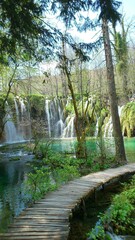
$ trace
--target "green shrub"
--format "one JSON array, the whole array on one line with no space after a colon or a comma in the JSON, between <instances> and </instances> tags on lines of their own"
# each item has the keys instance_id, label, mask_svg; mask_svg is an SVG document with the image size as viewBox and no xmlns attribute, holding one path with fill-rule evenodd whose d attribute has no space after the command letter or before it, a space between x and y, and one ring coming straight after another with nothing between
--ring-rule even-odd
<instances>
[{"instance_id":1,"label":"green shrub","mask_svg":"<svg viewBox=\"0 0 135 240\"><path fill-rule=\"evenodd\" d=\"M100 214L100 218L97 225L88 233L88 235L91 239L96 240L100 239L105 240L106 238L106 229L108 225L108 231L110 227L111 227L115 233L120 234L128 234L126 233L134 234L135 224L133 216L134 216L135 206L135 178L134 176L130 184L125 184L125 186L124 191L120 194L115 196L109 209L104 214Z\"/></svg>"},{"instance_id":2,"label":"green shrub","mask_svg":"<svg viewBox=\"0 0 135 240\"><path fill-rule=\"evenodd\" d=\"M45 195L47 192L52 190L56 188L56 186L55 184L51 182L51 176L50 178L51 173L49 168L42 167L39 169L35 167L33 171L34 172L29 173L25 182L25 190L31 197L33 202L34 202Z\"/></svg>"},{"instance_id":3,"label":"green shrub","mask_svg":"<svg viewBox=\"0 0 135 240\"><path fill-rule=\"evenodd\" d=\"M33 170L32 172L28 174L27 179L25 183L25 190L31 197L33 202L38 199L42 197L49 191L51 191L55 189L62 184L79 176L79 166L80 160L79 162L72 158L66 156L66 155L54 152L50 149L48 145L47 144L47 149L44 149L45 144L40 144L38 150L40 149L42 155L45 157L39 160L35 160L33 164Z\"/></svg>"}]
</instances>

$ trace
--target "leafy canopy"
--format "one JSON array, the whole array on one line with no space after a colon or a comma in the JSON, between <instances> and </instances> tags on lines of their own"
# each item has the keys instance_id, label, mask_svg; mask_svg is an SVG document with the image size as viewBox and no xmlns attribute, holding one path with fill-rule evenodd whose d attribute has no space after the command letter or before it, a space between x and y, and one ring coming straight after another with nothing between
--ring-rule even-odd
<instances>
[{"instance_id":1,"label":"leafy canopy","mask_svg":"<svg viewBox=\"0 0 135 240\"><path fill-rule=\"evenodd\" d=\"M50 25L44 22L44 17L45 5L47 10L48 4L47 6L48 1L43 5L42 1L26 0L0 0L0 62L5 64L5 60L9 62L9 57L16 55L19 51L23 51L32 56L37 56L40 52L40 56L45 54L49 55L54 44L55 40L54 29L51 29Z\"/></svg>"}]
</instances>

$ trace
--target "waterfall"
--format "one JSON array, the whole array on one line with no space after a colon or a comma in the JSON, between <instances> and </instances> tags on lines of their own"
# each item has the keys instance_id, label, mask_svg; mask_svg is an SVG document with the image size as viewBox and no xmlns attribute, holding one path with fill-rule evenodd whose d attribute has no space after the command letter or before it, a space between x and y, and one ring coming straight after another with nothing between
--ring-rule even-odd
<instances>
[{"instance_id":1,"label":"waterfall","mask_svg":"<svg viewBox=\"0 0 135 240\"><path fill-rule=\"evenodd\" d=\"M45 107L46 117L48 128L48 136L50 137L54 137L71 138L75 137L74 121L75 117L74 115L70 116L69 116L65 119L64 115L63 110L62 102L58 99L50 100L46 99L45 102Z\"/></svg>"},{"instance_id":2,"label":"waterfall","mask_svg":"<svg viewBox=\"0 0 135 240\"><path fill-rule=\"evenodd\" d=\"M14 98L15 108L16 112L17 126L19 126L19 110L18 105L16 99L17 98Z\"/></svg>"},{"instance_id":3,"label":"waterfall","mask_svg":"<svg viewBox=\"0 0 135 240\"><path fill-rule=\"evenodd\" d=\"M113 233L107 232L107 235L111 238L109 239L116 240L122 240L125 239L120 236L118 236Z\"/></svg>"},{"instance_id":4,"label":"waterfall","mask_svg":"<svg viewBox=\"0 0 135 240\"><path fill-rule=\"evenodd\" d=\"M18 102L20 106L20 115L19 126L19 130L26 140L27 139L31 139L31 123L30 114L26 107L26 103L25 105L23 98L22 100L20 97Z\"/></svg>"},{"instance_id":5,"label":"waterfall","mask_svg":"<svg viewBox=\"0 0 135 240\"><path fill-rule=\"evenodd\" d=\"M5 127L4 127L6 142L10 143L15 142L16 142L24 140L18 133L14 123L12 119L13 119L11 115L11 113L7 113L4 120L5 120Z\"/></svg>"},{"instance_id":6,"label":"waterfall","mask_svg":"<svg viewBox=\"0 0 135 240\"><path fill-rule=\"evenodd\" d=\"M99 118L97 118L97 120L95 130L94 136L97 137L98 135L99 122Z\"/></svg>"},{"instance_id":7,"label":"waterfall","mask_svg":"<svg viewBox=\"0 0 135 240\"><path fill-rule=\"evenodd\" d=\"M19 135L20 133L20 137L23 141L24 140L23 137L21 129L19 116L20 114L19 115L19 110L16 98L14 98L15 107L16 115L16 129L18 133Z\"/></svg>"},{"instance_id":8,"label":"waterfall","mask_svg":"<svg viewBox=\"0 0 135 240\"><path fill-rule=\"evenodd\" d=\"M112 137L113 135L113 129L112 118L111 115L106 125L105 126L104 133L104 137ZM118 106L118 113L120 118L122 111L122 110L124 106L120 106L122 107Z\"/></svg>"},{"instance_id":9,"label":"waterfall","mask_svg":"<svg viewBox=\"0 0 135 240\"><path fill-rule=\"evenodd\" d=\"M26 111L26 107L24 103L23 99L19 99L20 104L21 108L21 114L22 118L23 116L24 115Z\"/></svg>"},{"instance_id":10,"label":"waterfall","mask_svg":"<svg viewBox=\"0 0 135 240\"><path fill-rule=\"evenodd\" d=\"M61 138L63 131L65 125L62 119L60 119L56 124L55 137L59 137L60 136Z\"/></svg>"},{"instance_id":11,"label":"waterfall","mask_svg":"<svg viewBox=\"0 0 135 240\"><path fill-rule=\"evenodd\" d=\"M31 135L31 134L30 115L29 115L25 104L23 100L18 97L17 96L14 100L15 111L14 113L12 112L8 103L6 109L7 113L4 120L5 124L5 125L4 129L6 142L12 143L13 142L19 142L23 141L27 139L30 139Z\"/></svg>"},{"instance_id":12,"label":"waterfall","mask_svg":"<svg viewBox=\"0 0 135 240\"><path fill-rule=\"evenodd\" d=\"M110 117L106 125L105 126L104 133L104 137L112 137L113 129L112 121L112 117Z\"/></svg>"},{"instance_id":13,"label":"waterfall","mask_svg":"<svg viewBox=\"0 0 135 240\"><path fill-rule=\"evenodd\" d=\"M55 136L57 137L62 136L62 135L64 128L65 124L64 123L63 110L60 104L60 101L58 101L58 120L56 124Z\"/></svg>"},{"instance_id":14,"label":"waterfall","mask_svg":"<svg viewBox=\"0 0 135 240\"><path fill-rule=\"evenodd\" d=\"M106 235L105 239L116 240L121 240L126 239L121 236L119 236L115 234L114 235L113 228L112 230L111 226L109 226L110 230L106 231L105 230L105 235ZM97 236L99 232L101 227L103 227L101 220L100 218L96 223L95 227L92 231L92 234L89 236L91 237L87 238L87 240L91 240L94 238L92 237L94 236L90 236L93 235L94 234L96 238L96 236Z\"/></svg>"},{"instance_id":15,"label":"waterfall","mask_svg":"<svg viewBox=\"0 0 135 240\"><path fill-rule=\"evenodd\" d=\"M45 109L47 118L48 126L48 134L50 138L51 136L51 118L49 109L49 105L50 101L48 100L46 100L45 103Z\"/></svg>"},{"instance_id":16,"label":"waterfall","mask_svg":"<svg viewBox=\"0 0 135 240\"><path fill-rule=\"evenodd\" d=\"M64 138L71 138L75 137L74 122L75 116L68 116L66 120L67 126L64 128L62 136Z\"/></svg>"},{"instance_id":17,"label":"waterfall","mask_svg":"<svg viewBox=\"0 0 135 240\"><path fill-rule=\"evenodd\" d=\"M63 109L61 105L61 101L58 99L51 100L53 101L47 99L45 102L45 109L46 115L48 126L48 136L51 137L61 137L64 129L65 124L64 123Z\"/></svg>"}]
</instances>

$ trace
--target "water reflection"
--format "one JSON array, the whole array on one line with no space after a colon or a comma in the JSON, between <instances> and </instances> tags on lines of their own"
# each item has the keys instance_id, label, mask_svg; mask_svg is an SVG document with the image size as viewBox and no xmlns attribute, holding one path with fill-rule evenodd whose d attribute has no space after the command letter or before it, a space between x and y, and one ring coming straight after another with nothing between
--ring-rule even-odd
<instances>
[{"instance_id":1,"label":"water reflection","mask_svg":"<svg viewBox=\"0 0 135 240\"><path fill-rule=\"evenodd\" d=\"M4 161L0 161L0 231L4 231L9 223L12 219L13 217L18 215L26 206L25 206L23 186L23 182L26 177L26 173L30 170L26 163L26 159L21 158L19 161L9 161L8 156L8 154L3 155Z\"/></svg>"}]
</instances>

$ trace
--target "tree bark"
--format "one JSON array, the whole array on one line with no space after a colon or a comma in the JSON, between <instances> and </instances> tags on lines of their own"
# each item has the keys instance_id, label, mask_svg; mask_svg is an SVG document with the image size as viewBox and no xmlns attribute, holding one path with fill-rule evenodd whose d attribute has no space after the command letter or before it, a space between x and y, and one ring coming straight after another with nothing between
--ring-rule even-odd
<instances>
[{"instance_id":1,"label":"tree bark","mask_svg":"<svg viewBox=\"0 0 135 240\"><path fill-rule=\"evenodd\" d=\"M106 60L107 76L108 84L109 96L111 111L113 127L113 131L115 144L116 154L116 162L119 163L125 163L127 162L125 152L124 143L121 129L119 116L118 111L117 99L116 92L114 74L114 70L113 65L111 48L110 43L109 33L107 20L106 19L102 19L102 29L104 45L105 55Z\"/></svg>"},{"instance_id":2,"label":"tree bark","mask_svg":"<svg viewBox=\"0 0 135 240\"><path fill-rule=\"evenodd\" d=\"M75 122L74 122L76 134L77 139L76 156L76 157L81 158L85 158L87 157L86 148L85 131L85 129L80 122L81 122L79 115L79 114L78 110L75 96L72 84L70 77L70 74L67 69L66 65L64 65L64 70L67 77L68 82L68 86L70 91L73 103L75 114ZM84 115L83 116L84 118Z\"/></svg>"}]
</instances>

